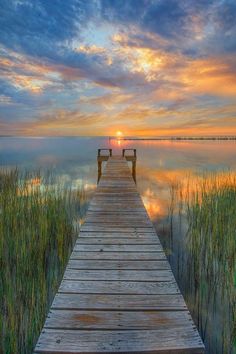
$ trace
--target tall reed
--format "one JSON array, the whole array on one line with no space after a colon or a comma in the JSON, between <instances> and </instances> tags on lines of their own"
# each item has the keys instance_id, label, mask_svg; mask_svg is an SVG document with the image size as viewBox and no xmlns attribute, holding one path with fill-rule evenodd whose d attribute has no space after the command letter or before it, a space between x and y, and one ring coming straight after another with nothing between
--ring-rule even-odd
<instances>
[{"instance_id":1,"label":"tall reed","mask_svg":"<svg viewBox=\"0 0 236 354\"><path fill-rule=\"evenodd\" d=\"M40 331L50 304L59 284L78 231L78 221L84 202L84 195L80 192L75 193L68 189L64 189L61 185L55 184L51 176L42 176L40 172L35 173L21 172L16 168L15 170L0 172L0 302L0 352L5 354L20 353L31 353Z\"/></svg>"},{"instance_id":2,"label":"tall reed","mask_svg":"<svg viewBox=\"0 0 236 354\"><path fill-rule=\"evenodd\" d=\"M235 173L229 171L220 173L206 173L200 176L186 178L183 183L176 184L171 189L170 230L182 234L174 248L181 248L182 255L176 260L170 260L175 263L176 275L191 311L197 324L202 336L206 343L208 353L235 353L236 324L236 293L235 289L236 271L236 177ZM175 235L171 231L170 239L175 239ZM176 258L176 253L171 256Z\"/></svg>"}]
</instances>

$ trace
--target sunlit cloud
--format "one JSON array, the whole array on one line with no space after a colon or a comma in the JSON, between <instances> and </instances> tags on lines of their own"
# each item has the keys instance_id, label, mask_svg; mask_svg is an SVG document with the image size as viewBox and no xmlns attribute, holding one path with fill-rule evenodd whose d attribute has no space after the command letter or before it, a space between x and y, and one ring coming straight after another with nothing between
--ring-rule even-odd
<instances>
[{"instance_id":1,"label":"sunlit cloud","mask_svg":"<svg viewBox=\"0 0 236 354\"><path fill-rule=\"evenodd\" d=\"M49 135L114 135L120 128L127 135L236 134L236 69L235 50L236 26L230 14L236 14L236 6L231 2L214 0L210 2L186 2L182 0L139 1L135 4L130 0L115 2L110 0L102 1L79 2L72 0L69 5L63 4L56 6L53 2L47 4L39 0L36 12L36 5L22 2L13 3L7 2L3 5L5 16L1 18L0 55L0 121L2 134ZM53 11L54 15L53 19L48 15Z\"/></svg>"},{"instance_id":2,"label":"sunlit cloud","mask_svg":"<svg viewBox=\"0 0 236 354\"><path fill-rule=\"evenodd\" d=\"M11 97L3 95L0 95L0 105L9 105L13 102L12 101Z\"/></svg>"}]
</instances>

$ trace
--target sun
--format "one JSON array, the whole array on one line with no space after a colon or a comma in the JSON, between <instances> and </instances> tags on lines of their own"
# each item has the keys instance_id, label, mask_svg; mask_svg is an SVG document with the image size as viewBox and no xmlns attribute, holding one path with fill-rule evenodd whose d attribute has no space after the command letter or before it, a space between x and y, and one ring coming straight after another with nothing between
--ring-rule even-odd
<instances>
[{"instance_id":1,"label":"sun","mask_svg":"<svg viewBox=\"0 0 236 354\"><path fill-rule=\"evenodd\" d=\"M123 133L121 131L117 131L116 134L117 137L122 137Z\"/></svg>"}]
</instances>

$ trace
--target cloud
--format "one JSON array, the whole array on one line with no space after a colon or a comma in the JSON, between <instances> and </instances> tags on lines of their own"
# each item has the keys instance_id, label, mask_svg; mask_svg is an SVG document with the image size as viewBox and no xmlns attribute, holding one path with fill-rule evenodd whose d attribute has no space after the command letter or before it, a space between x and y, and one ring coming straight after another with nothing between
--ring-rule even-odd
<instances>
[{"instance_id":1,"label":"cloud","mask_svg":"<svg viewBox=\"0 0 236 354\"><path fill-rule=\"evenodd\" d=\"M10 96L2 95L0 95L0 106L5 105L3 106L8 105L10 105L12 102L12 100Z\"/></svg>"},{"instance_id":2,"label":"cloud","mask_svg":"<svg viewBox=\"0 0 236 354\"><path fill-rule=\"evenodd\" d=\"M135 2L131 0L93 0L89 1L73 0L68 2L39 0L3 0L0 9L0 81L0 118L3 129L30 134L98 134L105 134L120 125L129 132L155 132L159 127L161 131L184 129L201 129L213 127L234 129L236 88L236 68L235 51L236 45L235 2L230 0L190 1L178 0L140 0ZM212 112L216 115L215 121Z\"/></svg>"},{"instance_id":3,"label":"cloud","mask_svg":"<svg viewBox=\"0 0 236 354\"><path fill-rule=\"evenodd\" d=\"M18 1L14 0L10 1L6 0L2 0L1 4L0 13L1 41L5 46L14 49L19 49L30 55L52 54L56 45L71 40L71 38L77 35L81 27L86 25L88 16L91 16L94 10L94 2L87 2L79 0L70 0L68 3L60 0L49 1L45 0L38 0L32 1L28 0Z\"/></svg>"},{"instance_id":4,"label":"cloud","mask_svg":"<svg viewBox=\"0 0 236 354\"><path fill-rule=\"evenodd\" d=\"M187 1L183 0L170 0L148 1L143 0L136 2L135 6L133 0L121 0L119 1L105 0L101 2L102 12L102 17L106 20L115 23L119 26L121 23L120 30L124 27L128 30L134 26L138 28L144 33L148 32L159 36L170 42L169 50L178 50L190 56L206 55L210 53L235 52L236 46L236 26L235 22L236 8L235 0L214 0L206 1L202 0L198 1L191 0Z\"/></svg>"}]
</instances>

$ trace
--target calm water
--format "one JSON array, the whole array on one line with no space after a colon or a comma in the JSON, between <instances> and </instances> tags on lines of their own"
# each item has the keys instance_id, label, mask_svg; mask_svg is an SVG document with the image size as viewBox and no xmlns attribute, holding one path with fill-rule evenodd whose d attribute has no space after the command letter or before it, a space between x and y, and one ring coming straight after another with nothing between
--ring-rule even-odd
<instances>
[{"instance_id":1,"label":"calm water","mask_svg":"<svg viewBox=\"0 0 236 354\"><path fill-rule=\"evenodd\" d=\"M78 138L74 137L58 138L13 138L0 138L0 165L6 168L16 166L29 169L53 170L65 183L76 188L83 185L87 191L92 191L96 188L97 172L97 166L96 157L98 148L112 148L116 154L120 153L122 148L137 148L137 186L150 216L161 237L164 246L169 245L168 232L163 232L166 223L170 199L170 186L173 182L183 180L186 175L194 175L199 174L203 171L214 171L231 169L236 171L236 141L180 141L176 142L166 141L121 141L105 138ZM219 304L208 316L209 320L205 329L205 340L209 353L230 353L229 349L226 351L222 349L221 333L223 328L227 328L228 323L223 323L221 317L226 305ZM179 258L183 251L182 242L183 235L175 232L172 244L172 249L168 249L169 259L178 282L186 297L189 298L187 282L184 269L186 265L184 259L181 266L182 272L179 271ZM190 308L194 308L194 299L188 304ZM195 315L194 321L199 324L199 319ZM201 311L205 311L205 305Z\"/></svg>"}]
</instances>

